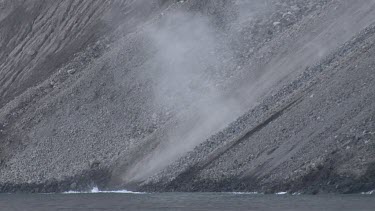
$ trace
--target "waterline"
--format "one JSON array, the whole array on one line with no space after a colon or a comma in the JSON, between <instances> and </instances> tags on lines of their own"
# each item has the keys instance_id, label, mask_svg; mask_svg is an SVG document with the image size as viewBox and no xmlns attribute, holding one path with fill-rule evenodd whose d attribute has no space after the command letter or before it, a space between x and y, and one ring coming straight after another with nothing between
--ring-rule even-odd
<instances>
[{"instance_id":1,"label":"waterline","mask_svg":"<svg viewBox=\"0 0 375 211\"><path fill-rule=\"evenodd\" d=\"M99 187L95 187L90 191L72 191L62 192L65 194L80 194L95 193L93 194L98 193L111 193L128 194L147 194L144 192L135 192L126 190L122 190L106 191L102 191L97 188Z\"/></svg>"}]
</instances>

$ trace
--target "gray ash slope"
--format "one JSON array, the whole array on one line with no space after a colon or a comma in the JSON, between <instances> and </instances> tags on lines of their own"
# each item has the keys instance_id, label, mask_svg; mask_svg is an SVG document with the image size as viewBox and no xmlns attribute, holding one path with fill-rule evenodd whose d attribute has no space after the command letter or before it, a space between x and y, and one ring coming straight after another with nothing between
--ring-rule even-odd
<instances>
[{"instance_id":1,"label":"gray ash slope","mask_svg":"<svg viewBox=\"0 0 375 211\"><path fill-rule=\"evenodd\" d=\"M162 172L142 184L145 190L189 191L259 191L269 193L285 191L310 193L329 192L354 193L366 190L374 190L374 158L373 154L374 146L374 114L373 71L374 63L370 55L374 52L375 26L367 29L358 37L345 45L337 52L331 55L320 64L308 69L297 79L286 85L278 92L265 99L262 103L222 131L212 137L206 142L200 145Z\"/></svg>"},{"instance_id":2,"label":"gray ash slope","mask_svg":"<svg viewBox=\"0 0 375 211\"><path fill-rule=\"evenodd\" d=\"M1 191L53 192L90 189L94 186L104 189L130 188L155 191L192 191L333 192L347 193L374 190L375 165L374 160L375 133L374 116L374 38L375 2L371 0L357 2L332 0L260 0L242 1L238 0L139 1L64 1L53 3L41 1L16 1L0 0L0 62L0 95L0 183Z\"/></svg>"}]
</instances>

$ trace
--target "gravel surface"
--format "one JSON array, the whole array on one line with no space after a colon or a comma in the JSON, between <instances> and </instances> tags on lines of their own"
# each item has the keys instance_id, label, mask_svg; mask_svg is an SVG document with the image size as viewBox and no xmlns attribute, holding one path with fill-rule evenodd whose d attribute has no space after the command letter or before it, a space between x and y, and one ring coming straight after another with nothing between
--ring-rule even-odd
<instances>
[{"instance_id":1,"label":"gravel surface","mask_svg":"<svg viewBox=\"0 0 375 211\"><path fill-rule=\"evenodd\" d=\"M101 189L137 189L153 191L242 191L275 192L285 191L310 193L331 192L348 193L375 190L374 142L375 143L373 70L375 2L371 0L358 2L333 0L260 0L242 1L238 0L134 1L80 1L66 0L58 2L2 0L0 7L0 192L58 192L72 190L88 190L97 185Z\"/></svg>"}]
</instances>

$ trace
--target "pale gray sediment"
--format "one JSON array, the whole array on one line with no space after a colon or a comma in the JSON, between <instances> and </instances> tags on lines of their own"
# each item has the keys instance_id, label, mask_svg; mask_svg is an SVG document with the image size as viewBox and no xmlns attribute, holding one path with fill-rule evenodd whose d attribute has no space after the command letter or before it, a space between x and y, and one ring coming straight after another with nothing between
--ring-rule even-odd
<instances>
[{"instance_id":1,"label":"pale gray sediment","mask_svg":"<svg viewBox=\"0 0 375 211\"><path fill-rule=\"evenodd\" d=\"M359 2L332 0L254 0L250 2L236 0L138 1L69 1L53 2L0 0L0 174L0 192L61 192L71 190L88 190L95 186L104 189L120 189L127 188L154 191L240 191L273 192L283 191L313 193L326 192L351 193L365 192L375 189L375 159L374 155L375 137L374 38L375 2L368 0Z\"/></svg>"}]
</instances>

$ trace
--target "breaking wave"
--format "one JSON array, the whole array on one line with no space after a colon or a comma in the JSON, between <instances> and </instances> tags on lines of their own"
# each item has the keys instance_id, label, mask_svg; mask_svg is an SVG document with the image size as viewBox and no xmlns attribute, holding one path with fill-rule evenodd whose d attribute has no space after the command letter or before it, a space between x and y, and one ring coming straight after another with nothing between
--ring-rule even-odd
<instances>
[{"instance_id":1,"label":"breaking wave","mask_svg":"<svg viewBox=\"0 0 375 211\"><path fill-rule=\"evenodd\" d=\"M375 190L371 190L373 191L363 192L360 194L367 195L371 195L375 194Z\"/></svg>"},{"instance_id":2,"label":"breaking wave","mask_svg":"<svg viewBox=\"0 0 375 211\"><path fill-rule=\"evenodd\" d=\"M95 187L90 191L68 191L63 193L66 194L80 194L85 193L83 194L92 193L112 193L129 194L145 194L145 192L135 192L126 190L122 190L106 191L102 191L97 188L99 187Z\"/></svg>"},{"instance_id":3,"label":"breaking wave","mask_svg":"<svg viewBox=\"0 0 375 211\"><path fill-rule=\"evenodd\" d=\"M257 195L262 193L254 192L230 192L231 194L240 195Z\"/></svg>"}]
</instances>

